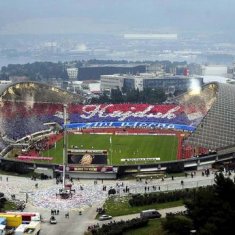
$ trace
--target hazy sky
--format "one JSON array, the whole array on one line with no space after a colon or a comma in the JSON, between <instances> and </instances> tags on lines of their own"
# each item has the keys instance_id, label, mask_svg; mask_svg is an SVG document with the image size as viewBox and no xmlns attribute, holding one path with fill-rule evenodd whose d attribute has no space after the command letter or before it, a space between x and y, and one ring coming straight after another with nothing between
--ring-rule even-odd
<instances>
[{"instance_id":1,"label":"hazy sky","mask_svg":"<svg viewBox=\"0 0 235 235\"><path fill-rule=\"evenodd\" d=\"M65 34L82 32L83 33L130 33L137 32L141 33L146 32L150 33L161 32L200 31L198 30L218 32L234 30L235 14L234 15L235 4L235 0L0 0L0 34L36 34L59 33Z\"/></svg>"}]
</instances>

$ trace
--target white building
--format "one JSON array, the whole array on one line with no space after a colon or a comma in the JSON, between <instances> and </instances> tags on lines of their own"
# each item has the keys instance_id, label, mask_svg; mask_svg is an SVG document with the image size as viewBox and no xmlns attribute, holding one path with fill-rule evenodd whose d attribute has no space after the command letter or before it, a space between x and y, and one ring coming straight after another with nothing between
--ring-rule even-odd
<instances>
[{"instance_id":1,"label":"white building","mask_svg":"<svg viewBox=\"0 0 235 235\"><path fill-rule=\"evenodd\" d=\"M0 80L0 84L9 84L13 82L9 80Z\"/></svg>"},{"instance_id":2,"label":"white building","mask_svg":"<svg viewBox=\"0 0 235 235\"><path fill-rule=\"evenodd\" d=\"M126 39L143 40L177 40L178 38L177 34L150 34L152 33L148 34L139 34L134 33L130 34L124 34L124 38Z\"/></svg>"},{"instance_id":3,"label":"white building","mask_svg":"<svg viewBox=\"0 0 235 235\"><path fill-rule=\"evenodd\" d=\"M124 84L124 78L128 77L124 75L125 76L117 74L112 74L114 75L101 75L101 80L100 78L101 83L100 87L104 92L104 90L119 89L121 90Z\"/></svg>"},{"instance_id":4,"label":"white building","mask_svg":"<svg viewBox=\"0 0 235 235\"><path fill-rule=\"evenodd\" d=\"M67 75L68 73L69 80L76 80L78 75L78 68L67 68Z\"/></svg>"},{"instance_id":5,"label":"white building","mask_svg":"<svg viewBox=\"0 0 235 235\"><path fill-rule=\"evenodd\" d=\"M226 77L227 75L227 73L228 67L224 65L209 65L205 66L202 66L202 75L205 76L219 76Z\"/></svg>"}]
</instances>

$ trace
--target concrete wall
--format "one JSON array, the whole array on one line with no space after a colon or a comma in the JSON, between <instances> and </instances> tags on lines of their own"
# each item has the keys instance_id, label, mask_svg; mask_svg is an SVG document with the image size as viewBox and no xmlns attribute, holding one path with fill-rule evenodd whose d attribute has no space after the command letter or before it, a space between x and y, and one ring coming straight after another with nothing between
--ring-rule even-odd
<instances>
[{"instance_id":1,"label":"concrete wall","mask_svg":"<svg viewBox=\"0 0 235 235\"><path fill-rule=\"evenodd\" d=\"M98 172L100 173L83 172L68 172L70 173L66 173L71 177L73 178L86 179L115 179L117 178L117 174L115 173L102 173Z\"/></svg>"}]
</instances>

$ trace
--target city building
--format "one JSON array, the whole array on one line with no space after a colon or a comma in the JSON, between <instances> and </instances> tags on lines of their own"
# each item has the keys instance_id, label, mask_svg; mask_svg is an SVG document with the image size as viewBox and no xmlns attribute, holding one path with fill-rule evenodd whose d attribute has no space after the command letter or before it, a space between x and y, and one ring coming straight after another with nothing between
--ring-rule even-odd
<instances>
[{"instance_id":1,"label":"city building","mask_svg":"<svg viewBox=\"0 0 235 235\"><path fill-rule=\"evenodd\" d=\"M202 75L205 76L222 76L226 77L227 76L228 68L227 66L223 65L206 65L202 66Z\"/></svg>"},{"instance_id":2,"label":"city building","mask_svg":"<svg viewBox=\"0 0 235 235\"><path fill-rule=\"evenodd\" d=\"M233 79L235 79L235 63L232 64L232 65L228 67L228 72L227 77Z\"/></svg>"},{"instance_id":3,"label":"city building","mask_svg":"<svg viewBox=\"0 0 235 235\"><path fill-rule=\"evenodd\" d=\"M85 80L87 81L83 81L81 87L83 91L86 90L92 93L96 93L99 94L100 92L100 81L94 80Z\"/></svg>"},{"instance_id":4,"label":"city building","mask_svg":"<svg viewBox=\"0 0 235 235\"><path fill-rule=\"evenodd\" d=\"M193 86L191 85L196 83L200 86L204 85L203 84L203 78L201 77L197 77L179 76L164 76L166 77L153 78L143 79L143 88L160 88L164 90L165 91L169 91L167 90L172 89L182 91L186 91L190 89Z\"/></svg>"},{"instance_id":5,"label":"city building","mask_svg":"<svg viewBox=\"0 0 235 235\"><path fill-rule=\"evenodd\" d=\"M119 89L121 90L123 88L124 84L124 79L127 78L128 75L112 74L114 75L101 75L101 80L100 78L101 86L100 84L101 90L105 91L106 90Z\"/></svg>"},{"instance_id":6,"label":"city building","mask_svg":"<svg viewBox=\"0 0 235 235\"><path fill-rule=\"evenodd\" d=\"M133 33L131 34L124 34L124 38L126 39L137 40L176 40L178 39L178 35L173 33L171 34L141 34Z\"/></svg>"},{"instance_id":7,"label":"city building","mask_svg":"<svg viewBox=\"0 0 235 235\"><path fill-rule=\"evenodd\" d=\"M170 89L178 90L183 91L187 91L192 85L193 84L198 84L198 86L202 86L203 82L203 77L183 76L171 75L167 74L159 76L155 74L151 73L142 73L144 74L134 75L121 75L117 74L111 75L102 75L101 78L101 90L122 89L122 88L129 89L139 89L140 91L146 88L158 88L162 89L167 92Z\"/></svg>"},{"instance_id":8,"label":"city building","mask_svg":"<svg viewBox=\"0 0 235 235\"><path fill-rule=\"evenodd\" d=\"M8 84L12 83L12 81L6 80L0 80L0 84Z\"/></svg>"},{"instance_id":9,"label":"city building","mask_svg":"<svg viewBox=\"0 0 235 235\"><path fill-rule=\"evenodd\" d=\"M78 74L78 68L67 68L67 72L69 79L70 80L75 81L73 80L77 80Z\"/></svg>"}]
</instances>

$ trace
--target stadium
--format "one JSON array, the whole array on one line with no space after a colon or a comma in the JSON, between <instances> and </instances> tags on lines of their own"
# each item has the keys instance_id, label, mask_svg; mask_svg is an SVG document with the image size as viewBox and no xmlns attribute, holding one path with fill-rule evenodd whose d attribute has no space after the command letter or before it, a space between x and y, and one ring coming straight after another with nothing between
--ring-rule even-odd
<instances>
[{"instance_id":1,"label":"stadium","mask_svg":"<svg viewBox=\"0 0 235 235\"><path fill-rule=\"evenodd\" d=\"M63 137L66 129L67 147L66 153L68 166L66 170L73 173L78 172L112 172L151 171L164 170L173 166L177 165L184 169L188 168L193 169L207 166L215 162L233 159L235 150L235 138L234 134L235 128L235 86L226 84L211 83L204 86L200 89L194 89L176 98L167 104L152 105L148 104L86 104L83 97L45 84L32 82L22 82L0 86L0 140L1 162L9 161L22 162L33 165L44 166L60 170L63 158L64 141Z\"/></svg>"}]
</instances>

